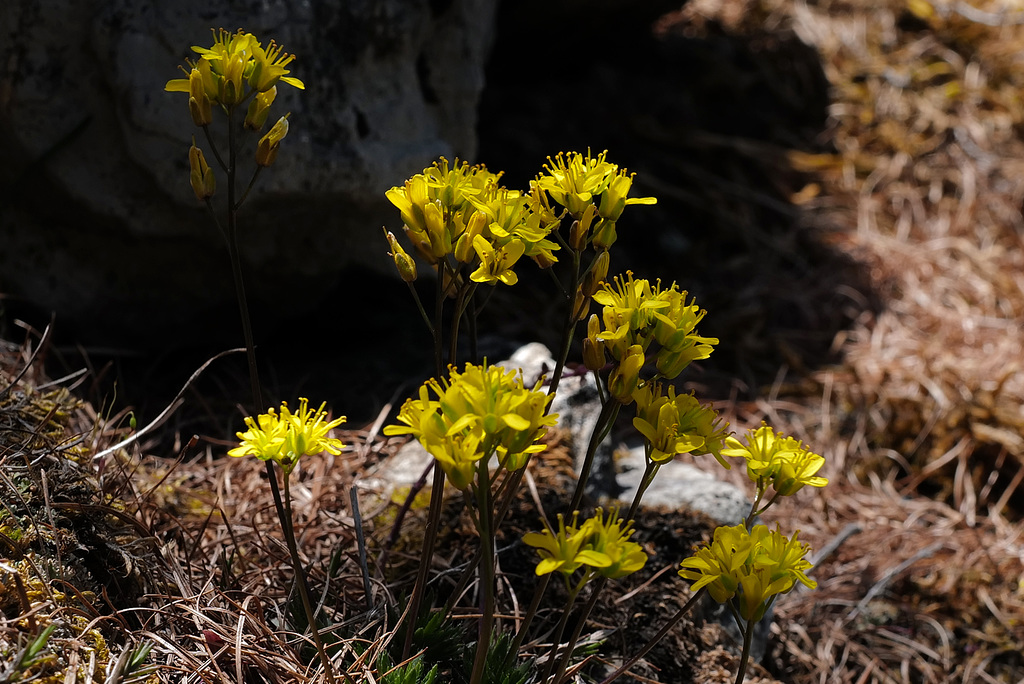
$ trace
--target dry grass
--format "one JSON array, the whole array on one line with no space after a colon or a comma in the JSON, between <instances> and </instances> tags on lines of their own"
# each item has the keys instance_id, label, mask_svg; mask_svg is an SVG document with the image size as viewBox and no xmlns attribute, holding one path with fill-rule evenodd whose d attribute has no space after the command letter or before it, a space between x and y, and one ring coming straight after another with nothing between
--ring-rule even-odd
<instances>
[{"instance_id":1,"label":"dry grass","mask_svg":"<svg viewBox=\"0 0 1024 684\"><path fill-rule=\"evenodd\" d=\"M738 425L767 420L819 447L829 457L832 482L825 494L779 510L774 515L821 549L840 534L856 530L818 568L819 590L790 597L780 605L774 668L785 681L872 682L1020 681L1024 674L1024 606L1021 481L1024 477L1024 285L1022 144L1024 15L1015 3L792 2L788 0L715 3L697 0L675 18L690 35L717 30L759 41L792 34L817 50L832 93L828 154L790 153L790 167L804 173L805 184L790 199L802 209L807 228L859 262L884 306L876 315L866 309L834 342L841 359L837 367L817 372L799 395L776 386L763 401L733 407Z\"/></svg>"}]
</instances>

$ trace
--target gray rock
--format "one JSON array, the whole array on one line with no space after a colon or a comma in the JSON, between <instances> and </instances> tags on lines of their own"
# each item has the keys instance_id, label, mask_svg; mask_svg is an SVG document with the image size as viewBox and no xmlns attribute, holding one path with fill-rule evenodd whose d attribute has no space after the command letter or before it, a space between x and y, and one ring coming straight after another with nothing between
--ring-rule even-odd
<instances>
[{"instance_id":1,"label":"gray rock","mask_svg":"<svg viewBox=\"0 0 1024 684\"><path fill-rule=\"evenodd\" d=\"M732 484L719 480L712 474L682 461L672 460L662 465L642 500L645 505L678 508L684 507L703 512L721 525L736 525L742 523L750 511L751 503L744 492ZM619 498L627 505L632 502L645 469L644 447L640 446L629 450L627 454L616 459L619 471L617 482L620 488ZM712 456L701 456L708 461L708 468L720 467Z\"/></svg>"},{"instance_id":2,"label":"gray rock","mask_svg":"<svg viewBox=\"0 0 1024 684\"><path fill-rule=\"evenodd\" d=\"M307 85L304 92L282 85L271 117L291 111L291 130L273 167L261 175L254 196L241 210L241 239L253 300L313 307L316 296L294 297L296 290L323 292L350 262L390 270L380 226L398 227L399 219L382 194L441 155L471 158L475 152L476 103L483 86L483 66L492 41L495 0L381 0L375 1L183 0L179 2L40 0L0 3L0 55L7 75L0 79L0 226L6 242L0 256L1 289L57 312L65 324L88 320L92 329L133 330L141 317L152 334L183 334L197 310L233 305L233 290L222 239L196 201L188 183L187 151L191 137L204 138L189 119L186 96L162 90L195 45L211 44L210 28L245 28L266 43L272 38L299 57L290 68ZM246 147L241 190L247 182L252 147ZM223 201L224 177L219 173L219 200ZM211 129L223 131L221 119Z\"/></svg>"}]
</instances>

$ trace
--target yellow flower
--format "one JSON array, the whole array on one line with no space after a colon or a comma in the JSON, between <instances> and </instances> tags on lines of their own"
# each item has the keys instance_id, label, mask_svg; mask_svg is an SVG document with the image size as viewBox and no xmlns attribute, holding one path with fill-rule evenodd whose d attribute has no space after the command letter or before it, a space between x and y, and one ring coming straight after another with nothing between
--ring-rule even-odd
<instances>
[{"instance_id":1,"label":"yellow flower","mask_svg":"<svg viewBox=\"0 0 1024 684\"><path fill-rule=\"evenodd\" d=\"M600 290L593 295L594 301L603 306L602 315L605 331L597 337L606 342L607 347L616 360L621 359L629 346L638 343L645 347L651 343L655 311L671 306L661 295L659 287L652 287L647 279L634 280L632 272L628 271L625 277L616 276L612 283L605 282Z\"/></svg>"},{"instance_id":2,"label":"yellow flower","mask_svg":"<svg viewBox=\"0 0 1024 684\"><path fill-rule=\"evenodd\" d=\"M726 439L726 448L721 450L724 456L741 457L746 460L748 477L760 486L771 482L777 493L784 496L792 495L805 486L823 487L828 484L828 479L814 475L824 464L824 458L812 452L799 440L775 433L772 428L762 423L762 427L748 431L745 444L733 437Z\"/></svg>"},{"instance_id":3,"label":"yellow flower","mask_svg":"<svg viewBox=\"0 0 1024 684\"><path fill-rule=\"evenodd\" d=\"M647 279L633 279L633 274L627 271L625 277L616 276L612 283L605 282L592 298L603 306L602 319L604 330L596 338L602 341L614 360L621 361L630 345L640 344L646 352L654 340L659 344L655 357L658 374L669 379L676 377L692 361L709 357L718 339L697 335L696 327L706 314L693 302L685 303L686 291L679 291L675 283L664 289L659 281L652 285Z\"/></svg>"},{"instance_id":4,"label":"yellow flower","mask_svg":"<svg viewBox=\"0 0 1024 684\"><path fill-rule=\"evenodd\" d=\"M713 346L720 341L716 338L703 337L697 334L696 327L707 313L700 309L693 300L686 304L686 292L677 290L674 284L671 288L659 293L660 299L669 305L654 311L654 336L661 346L656 361L658 371L665 377L671 379L677 377L685 367L693 361L708 358L713 351Z\"/></svg>"},{"instance_id":5,"label":"yellow flower","mask_svg":"<svg viewBox=\"0 0 1024 684\"><path fill-rule=\"evenodd\" d=\"M566 527L562 514L558 515L558 531L554 532L545 521L545 530L540 533L527 533L522 538L524 543L535 548L542 559L536 566L535 573L539 576L557 571L567 576L573 574L583 563L578 557L582 546L588 535L588 531L579 529L576 524L578 512L573 512L573 523Z\"/></svg>"},{"instance_id":6,"label":"yellow flower","mask_svg":"<svg viewBox=\"0 0 1024 684\"><path fill-rule=\"evenodd\" d=\"M269 409L267 413L261 414L255 419L247 416L244 421L249 430L237 433L237 437L241 440L240 446L234 448L228 451L228 455L234 457L241 457L252 454L261 460L275 459L285 441L286 425L282 423L274 409Z\"/></svg>"},{"instance_id":7,"label":"yellow flower","mask_svg":"<svg viewBox=\"0 0 1024 684\"><path fill-rule=\"evenodd\" d=\"M630 404L633 400L633 394L640 384L640 373L645 362L645 355L641 345L637 344L629 347L624 356L610 373L608 380L608 392L622 404Z\"/></svg>"},{"instance_id":8,"label":"yellow flower","mask_svg":"<svg viewBox=\"0 0 1024 684\"><path fill-rule=\"evenodd\" d=\"M553 253L561 247L547 238L558 224L558 220L541 200L542 194L536 191L528 195L504 188L491 187L474 197L469 197L470 203L486 217L486 236L495 244L505 246L511 241L522 242L525 254L543 268L553 265L557 260Z\"/></svg>"},{"instance_id":9,"label":"yellow flower","mask_svg":"<svg viewBox=\"0 0 1024 684\"><path fill-rule=\"evenodd\" d=\"M651 205L656 204L657 200L653 197L635 198L626 198L632 185L635 174L628 174L625 170L621 170L611 179L606 190L602 195L598 212L601 218L614 223L620 218L625 206L634 204Z\"/></svg>"},{"instance_id":10,"label":"yellow flower","mask_svg":"<svg viewBox=\"0 0 1024 684\"><path fill-rule=\"evenodd\" d=\"M344 446L340 439L328 437L331 430L344 422L347 418L341 417L330 421L326 420L325 402L315 411L309 409L307 399L301 397L298 412L292 413L285 402L281 405L281 421L287 425L285 444L282 451L296 459L304 455L312 455L326 451L331 454L339 454Z\"/></svg>"},{"instance_id":11,"label":"yellow flower","mask_svg":"<svg viewBox=\"0 0 1024 684\"><path fill-rule=\"evenodd\" d=\"M665 462L677 454L692 453L696 455L710 453L727 469L732 468L720 455L724 440L727 435L728 424L721 425L717 412L712 407L701 405L693 394L676 395L674 387L669 386L666 396L660 383L646 383L633 394L637 405L637 414L632 424L646 439L649 445L649 458L656 463Z\"/></svg>"},{"instance_id":12,"label":"yellow flower","mask_svg":"<svg viewBox=\"0 0 1024 684\"><path fill-rule=\"evenodd\" d=\"M566 527L562 515L558 516L559 528L556 533L545 524L545 530L540 533L529 533L523 536L524 543L537 549L542 558L535 571L538 576L557 571L568 577L580 567L585 566L610 579L620 578L641 569L646 563L648 557L639 544L628 540L633 533L631 521L624 524L616 509L611 511L606 521L603 511L599 507L593 517L577 526L577 512L573 512L573 523Z\"/></svg>"},{"instance_id":13,"label":"yellow flower","mask_svg":"<svg viewBox=\"0 0 1024 684\"><path fill-rule=\"evenodd\" d=\"M292 414L286 403L282 403L280 415L272 409L254 419L250 417L245 418L248 431L236 433L241 442L239 446L229 451L229 456L238 457L253 455L262 460L273 460L279 463L286 475L290 473L301 456L318 454L325 451L332 454L339 454L344 446L340 439L329 437L330 431L345 421L344 416L327 422L323 403L315 412L309 409L307 399L301 398L298 412Z\"/></svg>"},{"instance_id":14,"label":"yellow flower","mask_svg":"<svg viewBox=\"0 0 1024 684\"><path fill-rule=\"evenodd\" d=\"M522 241L513 239L501 246L495 247L483 235L477 235L473 241L473 246L481 263L477 269L470 276L471 280L475 282L493 284L499 281L507 285L515 285L518 281L518 277L513 269L514 265L525 252L526 247Z\"/></svg>"},{"instance_id":15,"label":"yellow flower","mask_svg":"<svg viewBox=\"0 0 1024 684\"><path fill-rule=\"evenodd\" d=\"M594 516L586 521L580 530L587 535L584 546L575 558L583 564L596 568L599 573L610 579L620 578L641 569L646 563L648 557L639 544L627 540L633 533L631 520L625 523L619 518L617 509L612 509L606 521L602 509L598 508Z\"/></svg>"},{"instance_id":16,"label":"yellow flower","mask_svg":"<svg viewBox=\"0 0 1024 684\"><path fill-rule=\"evenodd\" d=\"M557 153L556 158L549 157L544 167L547 173L538 177L537 185L546 192L556 202L567 209L572 216L581 218L588 205L593 203L595 197L605 191L611 178L618 168L605 160L607 152L603 152L595 158L577 152Z\"/></svg>"},{"instance_id":17,"label":"yellow flower","mask_svg":"<svg viewBox=\"0 0 1024 684\"><path fill-rule=\"evenodd\" d=\"M393 187L385 193L389 201L400 211L406 233L416 249L433 265L457 249L459 261L468 262L475 234L459 242L477 209L470 199L495 190L500 175L489 172L484 166L472 166L457 159L452 167L444 157L406 181L403 187ZM478 234L483 234L482 226L477 225Z\"/></svg>"},{"instance_id":18,"label":"yellow flower","mask_svg":"<svg viewBox=\"0 0 1024 684\"><path fill-rule=\"evenodd\" d=\"M295 59L294 55L283 52L283 48L271 40L265 51L257 41L252 47L252 55L253 65L248 78L249 86L261 93L266 92L275 87L279 80L299 89L304 89L304 85L301 80L285 75L291 72L284 68Z\"/></svg>"},{"instance_id":19,"label":"yellow flower","mask_svg":"<svg viewBox=\"0 0 1024 684\"><path fill-rule=\"evenodd\" d=\"M588 370L595 371L601 370L606 364L604 342L599 338L600 330L600 321L596 314L589 317L587 330L588 330L587 336L583 339L583 356L584 364Z\"/></svg>"}]
</instances>

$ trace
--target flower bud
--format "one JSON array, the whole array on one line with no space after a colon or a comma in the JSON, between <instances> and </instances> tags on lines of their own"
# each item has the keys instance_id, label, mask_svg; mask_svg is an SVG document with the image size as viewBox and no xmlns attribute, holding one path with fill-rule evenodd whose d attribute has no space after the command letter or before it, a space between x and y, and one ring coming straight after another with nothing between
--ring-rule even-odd
<instances>
[{"instance_id":1,"label":"flower bud","mask_svg":"<svg viewBox=\"0 0 1024 684\"><path fill-rule=\"evenodd\" d=\"M288 134L289 126L287 119L290 113L279 119L267 134L262 137L259 142L256 153L256 162L259 166L268 167L274 162L280 142Z\"/></svg>"},{"instance_id":2,"label":"flower bud","mask_svg":"<svg viewBox=\"0 0 1024 684\"><path fill-rule=\"evenodd\" d=\"M209 125L212 121L212 110L210 98L208 96L203 81L203 76L198 68L193 68L189 75L189 108L192 119L195 125L201 127Z\"/></svg>"},{"instance_id":3,"label":"flower bud","mask_svg":"<svg viewBox=\"0 0 1024 684\"><path fill-rule=\"evenodd\" d=\"M626 199L632 184L634 175L621 172L611 180L608 187L601 197L599 211L601 218L614 222L619 219L626 205Z\"/></svg>"},{"instance_id":4,"label":"flower bud","mask_svg":"<svg viewBox=\"0 0 1024 684\"><path fill-rule=\"evenodd\" d=\"M591 300L591 298L585 294L582 285L577 288L573 306L573 321L580 321L584 320L589 312Z\"/></svg>"},{"instance_id":5,"label":"flower bud","mask_svg":"<svg viewBox=\"0 0 1024 684\"><path fill-rule=\"evenodd\" d=\"M466 264L472 261L476 253L473 247L473 242L477 236L482 236L483 230L487 225L487 215L480 211L474 211L461 235L456 243L455 250L455 256L456 260Z\"/></svg>"},{"instance_id":6,"label":"flower bud","mask_svg":"<svg viewBox=\"0 0 1024 684\"><path fill-rule=\"evenodd\" d=\"M417 271L415 261L406 253L398 242L394 234L384 229L385 236L388 241L392 251L389 254L393 259L402 280L406 282L412 282L416 280L417 276Z\"/></svg>"},{"instance_id":7,"label":"flower bud","mask_svg":"<svg viewBox=\"0 0 1024 684\"><path fill-rule=\"evenodd\" d=\"M487 216L483 212L478 210L473 212L469 219L463 232L459 237L454 248L454 255L457 261L464 263L469 263L475 257L475 251L473 247L473 241L477 235L482 235L483 231L487 224Z\"/></svg>"},{"instance_id":8,"label":"flower bud","mask_svg":"<svg viewBox=\"0 0 1024 684\"><path fill-rule=\"evenodd\" d=\"M617 239L616 226L614 221L602 219L595 226L592 244L596 249L603 250L608 250L614 243Z\"/></svg>"},{"instance_id":9,"label":"flower bud","mask_svg":"<svg viewBox=\"0 0 1024 684\"><path fill-rule=\"evenodd\" d=\"M571 247L577 251L581 251L586 247L587 241L591 226L596 215L597 207L590 203L585 209L581 218L573 223L570 229L570 237L569 242Z\"/></svg>"},{"instance_id":10,"label":"flower bud","mask_svg":"<svg viewBox=\"0 0 1024 684\"><path fill-rule=\"evenodd\" d=\"M443 210L439 202L427 202L423 208L427 235L430 241L432 254L440 259L450 253L452 249L450 233L446 230Z\"/></svg>"},{"instance_id":11,"label":"flower bud","mask_svg":"<svg viewBox=\"0 0 1024 684\"><path fill-rule=\"evenodd\" d=\"M600 320L596 314L591 316L588 322L588 329L587 336L583 340L583 361L588 370L597 371L604 367L605 363L604 342L598 339L600 332Z\"/></svg>"},{"instance_id":12,"label":"flower bud","mask_svg":"<svg viewBox=\"0 0 1024 684\"><path fill-rule=\"evenodd\" d=\"M190 173L190 183L198 200L205 201L214 194L216 186L215 178L212 170L208 165L200 148L196 147L194 139L189 151Z\"/></svg>"},{"instance_id":13,"label":"flower bud","mask_svg":"<svg viewBox=\"0 0 1024 684\"><path fill-rule=\"evenodd\" d=\"M628 348L626 355L612 371L608 381L608 389L611 395L624 405L633 402L633 394L639 385L640 379L640 372L645 362L644 352L641 345L633 345Z\"/></svg>"},{"instance_id":14,"label":"flower bud","mask_svg":"<svg viewBox=\"0 0 1024 684\"><path fill-rule=\"evenodd\" d=\"M226 106L230 107L241 101L244 95L243 88L243 76L248 57L243 53L236 53L228 58L223 68L223 80L221 84L220 102Z\"/></svg>"},{"instance_id":15,"label":"flower bud","mask_svg":"<svg viewBox=\"0 0 1024 684\"><path fill-rule=\"evenodd\" d=\"M264 92L258 92L253 98L249 105L244 123L246 129L254 131L259 131L264 125L268 117L270 107L276 97L277 92L275 87L273 87Z\"/></svg>"},{"instance_id":16,"label":"flower bud","mask_svg":"<svg viewBox=\"0 0 1024 684\"><path fill-rule=\"evenodd\" d=\"M585 295L589 297L596 293L599 288L601 283L607 278L610 260L610 256L608 250L603 250L597 255L591 268L584 277L582 285L582 290Z\"/></svg>"}]
</instances>

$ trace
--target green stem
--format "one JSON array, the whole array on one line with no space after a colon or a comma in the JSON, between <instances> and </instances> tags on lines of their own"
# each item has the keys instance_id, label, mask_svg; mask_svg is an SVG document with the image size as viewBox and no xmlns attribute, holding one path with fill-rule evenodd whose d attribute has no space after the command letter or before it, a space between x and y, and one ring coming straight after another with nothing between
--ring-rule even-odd
<instances>
[{"instance_id":1,"label":"green stem","mask_svg":"<svg viewBox=\"0 0 1024 684\"><path fill-rule=\"evenodd\" d=\"M587 452L575 490L569 511L579 510L586 484L590 474L597 449L601 442L608 434L617 416L621 405L617 400L610 398L603 406L590 439Z\"/></svg>"},{"instance_id":2,"label":"green stem","mask_svg":"<svg viewBox=\"0 0 1024 684\"><path fill-rule=\"evenodd\" d=\"M417 622L421 608L422 599L425 591L442 510L445 473L435 460L433 467L433 475L431 495L427 520L424 532L423 549L412 594L410 598L410 609L406 617L408 626L403 647L403 661L409 658Z\"/></svg>"},{"instance_id":3,"label":"green stem","mask_svg":"<svg viewBox=\"0 0 1024 684\"><path fill-rule=\"evenodd\" d=\"M423 545L417 574L410 599L410 608L405 618L408 624L402 654L402 661L407 660L410 655L416 627L426 586L443 505L443 494L445 479L445 474L435 460L433 464L433 479L427 520L425 524ZM435 312L434 323L431 329L434 344L435 370L438 381L444 376L441 336L442 332L444 291L443 286L445 262L439 261L437 267L437 283L435 295Z\"/></svg>"},{"instance_id":4,"label":"green stem","mask_svg":"<svg viewBox=\"0 0 1024 684\"><path fill-rule=\"evenodd\" d=\"M746 628L744 631L744 637L740 661L735 684L742 684L746 673L752 641L753 632L757 622L753 620L746 620Z\"/></svg>"},{"instance_id":5,"label":"green stem","mask_svg":"<svg viewBox=\"0 0 1024 684\"><path fill-rule=\"evenodd\" d=\"M234 208L240 207L244 202L255 185L256 181L264 167L257 165L252 177L245 191L242 196L238 201L238 206Z\"/></svg>"},{"instance_id":6,"label":"green stem","mask_svg":"<svg viewBox=\"0 0 1024 684\"><path fill-rule=\"evenodd\" d=\"M236 151L233 117L233 110L228 110L227 117L229 143L228 148L228 163L226 167L227 181L227 223L225 234L245 343L248 363L254 415L262 412L264 407L255 352L255 345L245 290L237 239L237 208L235 203ZM266 461L265 466L277 514L282 526L286 525L287 516L283 505L282 498L273 465L270 461ZM212 145L208 127L203 127ZM219 155L218 160L223 165Z\"/></svg>"},{"instance_id":7,"label":"green stem","mask_svg":"<svg viewBox=\"0 0 1024 684\"><path fill-rule=\"evenodd\" d=\"M442 330L443 316L444 288L443 289L444 274L444 270L447 266L446 262L440 261L437 265L437 277L435 299L434 324L432 328L435 360L435 376L439 381L444 375L443 350Z\"/></svg>"},{"instance_id":8,"label":"green stem","mask_svg":"<svg viewBox=\"0 0 1024 684\"><path fill-rule=\"evenodd\" d=\"M584 608L580 616L566 647L558 666L557 672L551 684L559 684L564 676L573 652L587 620L602 593L607 582L607 577L600 576L592 589L591 596Z\"/></svg>"},{"instance_id":9,"label":"green stem","mask_svg":"<svg viewBox=\"0 0 1024 684\"><path fill-rule=\"evenodd\" d=\"M610 684L636 664L641 659L674 628L677 623L689 612L705 592L706 588L702 588L693 594L674 616L667 621L655 636L644 645L632 658L603 680L600 684Z\"/></svg>"},{"instance_id":10,"label":"green stem","mask_svg":"<svg viewBox=\"0 0 1024 684\"><path fill-rule=\"evenodd\" d=\"M574 314L575 294L579 284L580 253L575 250L571 250L573 256L569 290L565 295L567 302L566 318L562 333L561 345L549 387L549 394L555 394L561 379L570 349L576 326L578 322Z\"/></svg>"},{"instance_id":11,"label":"green stem","mask_svg":"<svg viewBox=\"0 0 1024 684\"><path fill-rule=\"evenodd\" d=\"M210 132L209 126L203 126L202 128L208 143L215 158L222 170L227 171L229 167L223 160L214 141Z\"/></svg>"},{"instance_id":12,"label":"green stem","mask_svg":"<svg viewBox=\"0 0 1024 684\"><path fill-rule=\"evenodd\" d=\"M495 605L494 556L494 532L491 526L493 516L490 488L490 482L488 462L490 458L484 457L478 463L477 507L479 516L478 531L480 538L480 570L482 589L481 617L478 635L477 648L470 680L470 684L480 684L483 680L494 620Z\"/></svg>"},{"instance_id":13,"label":"green stem","mask_svg":"<svg viewBox=\"0 0 1024 684\"><path fill-rule=\"evenodd\" d=\"M476 287L476 283L466 280L463 285L457 292L455 306L452 318L449 343L449 364L456 365L458 336L460 324L468 302L472 297Z\"/></svg>"},{"instance_id":14,"label":"green stem","mask_svg":"<svg viewBox=\"0 0 1024 684\"><path fill-rule=\"evenodd\" d=\"M332 664L321 639L310 597L308 585L306 579L304 569L298 554L294 531L292 524L289 482L289 473L284 472L284 500L287 517L287 524L282 525L287 545L292 561L301 599L315 646L319 655L328 682L332 684L335 680ZM345 673L346 679L351 681L350 677Z\"/></svg>"},{"instance_id":15,"label":"green stem","mask_svg":"<svg viewBox=\"0 0 1024 684\"><path fill-rule=\"evenodd\" d=\"M760 478L757 483L757 493L751 506L751 510L744 522L745 529L749 532L753 525L755 518L766 510L774 502L775 497L767 504L759 510L760 504L767 489L767 484Z\"/></svg>"},{"instance_id":16,"label":"green stem","mask_svg":"<svg viewBox=\"0 0 1024 684\"><path fill-rule=\"evenodd\" d=\"M426 325L428 330L433 338L435 334L434 327L431 322L430 318L425 309L413 283L409 282L406 283L409 288L418 310Z\"/></svg>"},{"instance_id":17,"label":"green stem","mask_svg":"<svg viewBox=\"0 0 1024 684\"><path fill-rule=\"evenodd\" d=\"M553 573L549 573L542 576L540 580L539 585L534 588L534 595L525 617L518 630L509 653L511 659L518 653L527 634L529 628L539 608L540 604ZM513 663L507 663L510 667Z\"/></svg>"},{"instance_id":18,"label":"green stem","mask_svg":"<svg viewBox=\"0 0 1024 684\"><path fill-rule=\"evenodd\" d=\"M585 574L577 584L569 589L567 600L553 635L553 642L544 674L538 681L543 684L550 684L550 679L554 671L557 659L560 643L573 606L579 593L588 580L591 572L589 568L584 570Z\"/></svg>"},{"instance_id":19,"label":"green stem","mask_svg":"<svg viewBox=\"0 0 1024 684\"><path fill-rule=\"evenodd\" d=\"M648 489L661 465L649 459L650 444L646 444L647 457L648 456L644 473L628 513L624 521L628 521L633 519L640 502L644 494Z\"/></svg>"}]
</instances>

